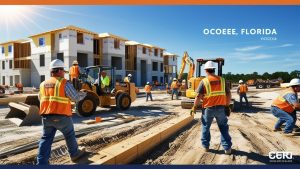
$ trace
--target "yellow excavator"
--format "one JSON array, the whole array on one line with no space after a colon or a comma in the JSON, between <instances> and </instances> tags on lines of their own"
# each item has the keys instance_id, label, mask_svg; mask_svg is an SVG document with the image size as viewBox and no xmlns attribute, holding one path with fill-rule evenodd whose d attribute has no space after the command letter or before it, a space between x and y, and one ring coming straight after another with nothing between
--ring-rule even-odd
<instances>
[{"instance_id":1,"label":"yellow excavator","mask_svg":"<svg viewBox=\"0 0 300 169\"><path fill-rule=\"evenodd\" d=\"M207 61L211 61L217 63L217 69L218 67L217 74L218 76L222 76L222 68L224 65L224 59L222 58L218 58L214 59L197 59L197 66L196 77L190 77L188 80L188 88L186 91L186 98L181 101L181 107L185 109L190 109L192 108L194 104L194 100L197 94L196 91L201 81L201 80L205 78L205 76L201 76L201 68ZM226 81L226 85L229 87L231 87L231 83L230 81ZM230 104L231 109L232 111L234 106L233 103L234 103L232 100L231 106Z\"/></svg>"},{"instance_id":2,"label":"yellow excavator","mask_svg":"<svg viewBox=\"0 0 300 169\"><path fill-rule=\"evenodd\" d=\"M195 66L193 58L190 57L186 51L185 51L183 56L182 59L181 66L178 78L179 82L181 82L182 86L181 84L180 91L182 96L186 96L186 90L187 88L186 81L184 78L182 81L182 79L183 72L187 63L189 65L189 69L187 79L187 81L194 76Z\"/></svg>"}]
</instances>

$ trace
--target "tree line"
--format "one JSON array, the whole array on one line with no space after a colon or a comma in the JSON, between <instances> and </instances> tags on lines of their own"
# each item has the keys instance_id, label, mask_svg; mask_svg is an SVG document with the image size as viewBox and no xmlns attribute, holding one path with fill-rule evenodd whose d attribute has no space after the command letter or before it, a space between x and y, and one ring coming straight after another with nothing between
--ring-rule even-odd
<instances>
[{"instance_id":1,"label":"tree line","mask_svg":"<svg viewBox=\"0 0 300 169\"><path fill-rule=\"evenodd\" d=\"M262 74L258 74L258 72L254 72L250 74L233 74L230 72L223 74L223 77L227 80L229 80L236 83L240 80L246 81L252 79L261 79L265 80L270 79L268 80L277 79L282 79L284 83L286 83L290 82L291 79L295 78L299 78L300 76L300 71L296 70L295 70L291 72L285 72L281 71L275 72L271 74L267 72L266 72Z\"/></svg>"},{"instance_id":2,"label":"tree line","mask_svg":"<svg viewBox=\"0 0 300 169\"><path fill-rule=\"evenodd\" d=\"M286 83L290 82L291 79L296 78L300 78L300 72L299 70L295 70L291 72L285 72L281 71L275 72L271 74L267 72L266 72L262 74L258 74L258 72L254 72L250 74L233 74L230 72L223 74L223 76L226 80L230 80L231 82L238 83L239 80L243 80L245 83L247 80L254 79L261 79L265 80L269 79L269 80L281 78L282 79L284 83ZM187 79L187 73L183 73L182 78L183 79Z\"/></svg>"}]
</instances>

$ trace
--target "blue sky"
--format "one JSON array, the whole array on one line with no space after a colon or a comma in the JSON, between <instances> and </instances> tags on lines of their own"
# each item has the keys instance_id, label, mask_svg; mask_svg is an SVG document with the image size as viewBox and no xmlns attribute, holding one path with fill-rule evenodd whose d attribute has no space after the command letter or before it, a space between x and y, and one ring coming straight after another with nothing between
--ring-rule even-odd
<instances>
[{"instance_id":1,"label":"blue sky","mask_svg":"<svg viewBox=\"0 0 300 169\"><path fill-rule=\"evenodd\" d=\"M0 42L28 37L29 35L69 25L75 25L98 33L109 32L121 36L130 40L151 44L165 48L169 52L177 54L181 57L186 50L194 59L201 58L206 58L225 57L225 63L224 72L241 73L251 73L255 71L261 74L265 72L286 71L300 70L300 64L297 60L300 56L300 6L27 6L27 11L8 19L0 15L0 21L1 25L5 25L4 21L9 20L6 26L0 26ZM271 35L277 40L261 40L261 37L270 37L270 35L203 35L203 28L231 28L236 29L238 33L240 29L265 28L276 29L277 35Z\"/></svg>"}]
</instances>

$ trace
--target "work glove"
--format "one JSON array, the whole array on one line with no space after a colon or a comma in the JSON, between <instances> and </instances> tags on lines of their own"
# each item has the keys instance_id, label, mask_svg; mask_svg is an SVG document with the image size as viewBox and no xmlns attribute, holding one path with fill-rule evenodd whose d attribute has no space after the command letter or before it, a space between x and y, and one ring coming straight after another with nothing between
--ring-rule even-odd
<instances>
[{"instance_id":1,"label":"work glove","mask_svg":"<svg viewBox=\"0 0 300 169\"><path fill-rule=\"evenodd\" d=\"M197 110L196 106L193 106L191 110L190 111L190 115L193 116L194 116L195 113L196 115L196 108Z\"/></svg>"}]
</instances>

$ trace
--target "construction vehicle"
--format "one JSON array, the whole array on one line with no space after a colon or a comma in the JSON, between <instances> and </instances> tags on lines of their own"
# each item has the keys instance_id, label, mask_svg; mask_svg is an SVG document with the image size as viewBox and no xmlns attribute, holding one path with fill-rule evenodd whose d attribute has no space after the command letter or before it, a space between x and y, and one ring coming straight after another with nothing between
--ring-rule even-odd
<instances>
[{"instance_id":1,"label":"construction vehicle","mask_svg":"<svg viewBox=\"0 0 300 169\"><path fill-rule=\"evenodd\" d=\"M0 97L4 97L5 95L5 86L0 85Z\"/></svg>"},{"instance_id":2,"label":"construction vehicle","mask_svg":"<svg viewBox=\"0 0 300 169\"><path fill-rule=\"evenodd\" d=\"M275 87L280 87L280 84L283 83L283 80L280 78L276 79L274 79L268 80L270 79L265 80L261 79L251 79L246 82L247 85L252 86L256 86L257 89L261 89Z\"/></svg>"},{"instance_id":3,"label":"construction vehicle","mask_svg":"<svg viewBox=\"0 0 300 169\"><path fill-rule=\"evenodd\" d=\"M186 88L187 90L186 80L184 79L182 79L183 74L186 64L190 65L189 66L189 69L187 79L188 80L193 77L195 69L195 66L193 58L190 57L186 51L185 51L183 56L182 59L180 71L178 76L178 80L181 85L179 89L179 95L184 96L186 96ZM168 93L171 94L170 90L169 89Z\"/></svg>"},{"instance_id":4,"label":"construction vehicle","mask_svg":"<svg viewBox=\"0 0 300 169\"><path fill-rule=\"evenodd\" d=\"M88 93L87 94L84 99L78 102L77 106L77 110L78 115L86 117L90 116L94 114L97 106L104 107L109 107L115 105L122 110L126 110L130 107L132 102L136 100L136 89L134 83L122 82L116 82L115 77L114 68L110 67L100 66L92 66L84 68L83 74L79 77L80 84L80 89ZM41 118L39 114L39 103L38 96L36 95L34 96L27 96L25 103L18 102L20 103L11 102L9 103L10 111L5 118L9 118L13 122L19 126L26 126L33 125L41 123ZM97 78L99 84L101 84L101 71L106 71L111 77L111 82L108 88L107 87L105 92L100 85L95 84Z\"/></svg>"},{"instance_id":5,"label":"construction vehicle","mask_svg":"<svg viewBox=\"0 0 300 169\"><path fill-rule=\"evenodd\" d=\"M79 115L86 117L92 115L95 111L97 106L104 107L109 107L115 105L122 110L126 110L130 107L132 102L136 100L136 89L134 83L124 82L116 82L115 77L114 68L105 66L91 66L85 68L83 73L79 79L81 83L81 89L87 90L87 96L83 100L78 103L78 111ZM97 80L101 84L101 71L106 71L111 77L111 82L108 90L105 91L101 89L101 85L94 84Z\"/></svg>"},{"instance_id":6,"label":"construction vehicle","mask_svg":"<svg viewBox=\"0 0 300 169\"><path fill-rule=\"evenodd\" d=\"M201 68L207 61L211 61L217 63L217 69L218 67L217 74L218 76L222 76L222 68L224 65L224 59L222 58L217 58L215 59L197 59L197 66L196 77L191 77L188 81L188 88L186 91L186 98L181 101L181 107L185 109L190 109L192 108L194 104L194 100L197 95L196 89L197 89L201 81L201 80L205 78L205 76L201 76ZM235 109L234 108L234 100L232 100L230 106L231 110ZM226 81L226 85L229 87L231 87L231 83L230 81ZM201 107L201 104L198 106Z\"/></svg>"}]
</instances>

